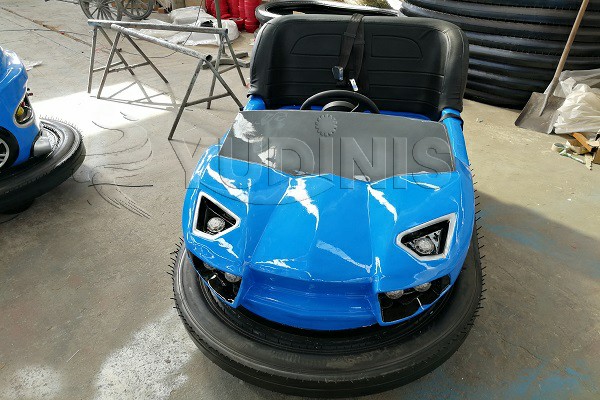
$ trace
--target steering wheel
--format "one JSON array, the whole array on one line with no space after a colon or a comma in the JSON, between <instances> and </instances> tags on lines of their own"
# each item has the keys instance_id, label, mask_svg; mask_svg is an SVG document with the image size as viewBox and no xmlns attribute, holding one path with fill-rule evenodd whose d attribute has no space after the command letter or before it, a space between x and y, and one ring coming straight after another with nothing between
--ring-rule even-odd
<instances>
[{"instance_id":1,"label":"steering wheel","mask_svg":"<svg viewBox=\"0 0 600 400\"><path fill-rule=\"evenodd\" d=\"M380 111L376 104L369 98L359 93L346 90L328 90L316 94L308 98L301 106L300 110L308 110L314 105L321 104L325 100L329 99L334 100L346 100L354 103L358 103L357 107L361 111L365 109L375 114L379 114Z\"/></svg>"}]
</instances>

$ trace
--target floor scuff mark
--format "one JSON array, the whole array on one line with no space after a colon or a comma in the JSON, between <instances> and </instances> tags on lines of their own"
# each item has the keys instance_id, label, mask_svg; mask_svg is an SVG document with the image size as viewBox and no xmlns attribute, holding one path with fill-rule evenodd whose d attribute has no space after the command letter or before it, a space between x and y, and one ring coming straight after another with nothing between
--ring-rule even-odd
<instances>
[{"instance_id":1,"label":"floor scuff mark","mask_svg":"<svg viewBox=\"0 0 600 400\"><path fill-rule=\"evenodd\" d=\"M16 371L10 380L7 388L2 392L0 392L0 398L7 399L49 399L56 398L61 389L62 383L61 375L51 367L43 366L27 366Z\"/></svg>"},{"instance_id":2,"label":"floor scuff mark","mask_svg":"<svg viewBox=\"0 0 600 400\"><path fill-rule=\"evenodd\" d=\"M103 136L94 136L86 142L87 153L85 162L74 175L74 179L78 182L91 182L90 186L94 186L98 194L110 204L119 209L123 208L145 218L150 218L150 214L139 205L123 191L121 187L149 187L153 185L138 185L118 184L117 180L129 180L138 176L143 168L150 163L152 156L152 148L147 131L140 124L135 124L126 128L93 122L96 126L105 131ZM124 114L123 118L127 119Z\"/></svg>"},{"instance_id":3,"label":"floor scuff mark","mask_svg":"<svg viewBox=\"0 0 600 400\"><path fill-rule=\"evenodd\" d=\"M98 392L96 398L98 400L123 398L134 399L167 399L172 392L182 386L189 377L180 371L195 352L196 348L182 326L176 313L171 311L157 321L148 325L137 332L129 343L109 356L104 362L98 375L96 384Z\"/></svg>"}]
</instances>

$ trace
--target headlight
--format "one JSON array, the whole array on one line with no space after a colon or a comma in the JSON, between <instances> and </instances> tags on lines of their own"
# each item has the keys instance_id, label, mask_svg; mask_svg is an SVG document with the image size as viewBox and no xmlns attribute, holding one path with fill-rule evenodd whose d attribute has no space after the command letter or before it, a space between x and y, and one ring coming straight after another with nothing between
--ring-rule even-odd
<instances>
[{"instance_id":1,"label":"headlight","mask_svg":"<svg viewBox=\"0 0 600 400\"><path fill-rule=\"evenodd\" d=\"M224 218L218 217L213 217L209 219L208 220L206 224L206 228L209 233L214 234L221 232L225 229L227 223Z\"/></svg>"},{"instance_id":2,"label":"headlight","mask_svg":"<svg viewBox=\"0 0 600 400\"><path fill-rule=\"evenodd\" d=\"M209 239L215 239L236 227L239 223L239 219L230 211L211 197L202 192L199 197L194 220L194 233L199 236Z\"/></svg>"},{"instance_id":3,"label":"headlight","mask_svg":"<svg viewBox=\"0 0 600 400\"><path fill-rule=\"evenodd\" d=\"M234 302L240 288L242 277L226 272L219 270L204 262L193 254L192 252L188 251L188 255L190 256L196 270L204 281L224 300L230 303Z\"/></svg>"},{"instance_id":4,"label":"headlight","mask_svg":"<svg viewBox=\"0 0 600 400\"><path fill-rule=\"evenodd\" d=\"M408 250L417 256L423 258L441 258L446 255L455 223L455 214L449 214L426 223L401 233L396 238L396 244L401 247Z\"/></svg>"},{"instance_id":5,"label":"headlight","mask_svg":"<svg viewBox=\"0 0 600 400\"><path fill-rule=\"evenodd\" d=\"M450 276L447 275L440 278L407 289L390 291L378 294L382 318L383 322L391 322L410 317L424 307L434 303L446 290L450 284Z\"/></svg>"},{"instance_id":6,"label":"headlight","mask_svg":"<svg viewBox=\"0 0 600 400\"><path fill-rule=\"evenodd\" d=\"M27 93L24 97L18 106L15 112L15 120L18 124L23 125L27 123L32 120L33 116L33 110L29 101Z\"/></svg>"}]
</instances>

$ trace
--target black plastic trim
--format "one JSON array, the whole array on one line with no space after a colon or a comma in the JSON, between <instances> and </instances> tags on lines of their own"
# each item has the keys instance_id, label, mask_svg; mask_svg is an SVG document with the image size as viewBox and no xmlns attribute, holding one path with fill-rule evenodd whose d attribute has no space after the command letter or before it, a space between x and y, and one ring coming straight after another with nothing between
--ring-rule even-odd
<instances>
[{"instance_id":1,"label":"black plastic trim","mask_svg":"<svg viewBox=\"0 0 600 400\"><path fill-rule=\"evenodd\" d=\"M416 313L422 306L430 305L440 298L442 294L450 284L450 275L445 276L431 281L431 286L427 291L419 292L412 288L405 290L403 296L397 299L391 299L384 293L379 293L378 298L381 309L382 320L385 322L391 322L410 317Z\"/></svg>"},{"instance_id":2,"label":"black plastic trim","mask_svg":"<svg viewBox=\"0 0 600 400\"><path fill-rule=\"evenodd\" d=\"M239 291L241 283L241 279L237 282L229 282L225 277L225 272L219 270L215 268L211 267L188 250L188 255L191 259L195 269L203 280L225 301L229 303L233 303Z\"/></svg>"}]
</instances>

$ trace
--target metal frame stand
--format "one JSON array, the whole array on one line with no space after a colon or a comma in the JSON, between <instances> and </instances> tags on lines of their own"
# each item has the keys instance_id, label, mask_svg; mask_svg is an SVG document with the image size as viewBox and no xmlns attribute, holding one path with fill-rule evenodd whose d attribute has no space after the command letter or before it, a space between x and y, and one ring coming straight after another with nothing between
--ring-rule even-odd
<instances>
[{"instance_id":1,"label":"metal frame stand","mask_svg":"<svg viewBox=\"0 0 600 400\"><path fill-rule=\"evenodd\" d=\"M127 70L134 76L133 68L150 65L164 82L168 84L168 81L137 44L133 41L132 37L150 42L197 59L199 60L182 102L179 107L177 115L168 137L171 141L185 107L207 102L207 108L210 108L212 101L220 98L231 97L242 110L243 105L220 74L236 68L243 85L247 86L227 33L227 29L222 28L196 27L161 24L155 24L140 22L131 22L96 20L88 20L88 24L94 27L88 82L88 94L91 90L93 73L103 71L103 75L97 95L99 99L109 73ZM213 58L211 55L202 54L196 51L140 32L134 29L145 29L209 33L219 35L219 49L217 57L212 65ZM190 96L199 74L202 69L210 69L213 75L208 97L197 100L189 100ZM99 68L94 68L97 37L98 29L111 45L111 50L107 64ZM132 65L128 64L118 48L118 44L122 37L126 38L138 53L144 58L144 62ZM226 45L228 47L233 65L220 72L219 69ZM225 93L215 95L214 92L217 79L225 89ZM115 40L111 41L105 31L105 27L117 32ZM113 64L115 54L121 61Z\"/></svg>"},{"instance_id":2,"label":"metal frame stand","mask_svg":"<svg viewBox=\"0 0 600 400\"><path fill-rule=\"evenodd\" d=\"M225 53L221 59L221 65L235 65L236 60L241 66L247 68L250 66L250 61L240 60L240 58L248 57L248 52L233 53L233 49L232 52L233 58L229 57ZM214 5L215 5L216 14L215 18L216 18L218 28L222 28L221 12L220 8L220 4L217 0ZM229 68L225 68L223 72L229 71ZM211 62L215 65L214 61Z\"/></svg>"},{"instance_id":3,"label":"metal frame stand","mask_svg":"<svg viewBox=\"0 0 600 400\"><path fill-rule=\"evenodd\" d=\"M115 53L121 61L113 64L109 63L101 67L95 68L95 55L97 43L97 34L99 30L112 49L114 43L102 27L94 26L93 32L91 52L88 80L87 92L91 93L92 82L93 78L93 73L105 71L106 67L114 68L110 72L115 72L123 70L127 70L132 76L136 76L132 69L142 65L139 64L131 66L127 62L122 55L118 48ZM120 65L124 67L115 68Z\"/></svg>"}]
</instances>

